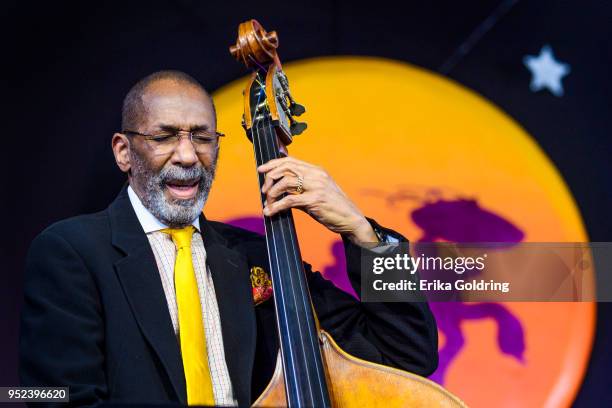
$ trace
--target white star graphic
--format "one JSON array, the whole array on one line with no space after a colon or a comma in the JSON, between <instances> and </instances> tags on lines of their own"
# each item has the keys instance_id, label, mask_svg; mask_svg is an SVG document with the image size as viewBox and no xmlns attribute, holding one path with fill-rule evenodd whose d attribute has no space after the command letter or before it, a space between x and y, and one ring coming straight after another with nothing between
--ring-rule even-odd
<instances>
[{"instance_id":1,"label":"white star graphic","mask_svg":"<svg viewBox=\"0 0 612 408\"><path fill-rule=\"evenodd\" d=\"M523 58L524 65L530 70L532 77L530 85L530 89L534 92L547 88L554 96L561 97L565 91L560 80L570 72L570 65L563 63L556 60L553 54L552 49L548 44L542 47L539 56L528 55Z\"/></svg>"}]
</instances>

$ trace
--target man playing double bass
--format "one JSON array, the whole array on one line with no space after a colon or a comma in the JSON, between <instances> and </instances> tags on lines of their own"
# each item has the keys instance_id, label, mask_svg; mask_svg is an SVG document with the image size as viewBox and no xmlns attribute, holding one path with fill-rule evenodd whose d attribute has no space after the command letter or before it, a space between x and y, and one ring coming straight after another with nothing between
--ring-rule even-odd
<instances>
[{"instance_id":1,"label":"man playing double bass","mask_svg":"<svg viewBox=\"0 0 612 408\"><path fill-rule=\"evenodd\" d=\"M272 376L279 350L273 301L269 298L254 299L251 283L253 270L267 270L267 255L264 237L229 225L208 220L201 214L214 178L221 134L216 130L216 114L211 97L194 78L177 71L161 71L148 76L136 84L125 97L122 114L122 131L113 135L112 147L117 165L128 177L128 184L106 210L58 222L41 233L32 244L27 261L20 345L20 377L24 386L68 386L72 405L91 405L104 401L150 403L176 402L194 405L248 405L257 398ZM312 300L321 325L345 351L359 358L428 376L437 367L437 334L435 321L426 303L362 303L340 290L306 265ZM262 190L268 199L263 213L268 216L292 207L303 210L328 229L342 235L348 274L358 294L360 282L360 242L405 241L404 237L367 219L322 168L289 157L271 161L257 169L267 177Z\"/></svg>"}]
</instances>

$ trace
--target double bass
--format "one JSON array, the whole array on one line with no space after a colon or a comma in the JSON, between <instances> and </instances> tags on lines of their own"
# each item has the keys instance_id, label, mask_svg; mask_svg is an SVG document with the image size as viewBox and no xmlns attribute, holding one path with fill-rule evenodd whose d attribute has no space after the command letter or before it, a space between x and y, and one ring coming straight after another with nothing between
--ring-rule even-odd
<instances>
[{"instance_id":1,"label":"double bass","mask_svg":"<svg viewBox=\"0 0 612 408\"><path fill-rule=\"evenodd\" d=\"M270 217L264 216L266 240L280 348L275 371L269 384L253 405L264 407L345 407L368 406L401 407L464 407L463 402L440 386L427 379L408 372L359 359L343 351L328 333L320 329L311 301L291 210L286 210ZM249 20L239 25L236 44L230 47L231 54L253 71L244 91L244 105L243 126L253 146L256 165L260 166L270 160L286 156L288 147L294 136L303 132L307 125L295 119L305 112L305 108L296 102L290 92L288 81L277 53L278 38L275 32L268 32L255 20ZM259 187L263 186L265 176L259 173ZM262 194L262 206L266 197Z\"/></svg>"}]
</instances>

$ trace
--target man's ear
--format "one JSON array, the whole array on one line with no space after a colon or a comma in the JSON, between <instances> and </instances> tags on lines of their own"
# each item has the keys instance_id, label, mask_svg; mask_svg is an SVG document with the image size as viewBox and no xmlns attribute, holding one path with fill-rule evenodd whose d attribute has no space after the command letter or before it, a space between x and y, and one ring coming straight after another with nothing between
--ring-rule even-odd
<instances>
[{"instance_id":1,"label":"man's ear","mask_svg":"<svg viewBox=\"0 0 612 408\"><path fill-rule=\"evenodd\" d=\"M122 133L115 133L112 138L112 148L115 158L116 162L118 166L123 172L127 173L131 169L129 150L129 141L126 135Z\"/></svg>"}]
</instances>

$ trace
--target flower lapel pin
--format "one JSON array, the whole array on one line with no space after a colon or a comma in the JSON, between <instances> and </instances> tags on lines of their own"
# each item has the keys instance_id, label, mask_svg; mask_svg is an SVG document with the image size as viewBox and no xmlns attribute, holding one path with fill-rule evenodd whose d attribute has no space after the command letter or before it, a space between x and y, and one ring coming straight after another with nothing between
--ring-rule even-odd
<instances>
[{"instance_id":1,"label":"flower lapel pin","mask_svg":"<svg viewBox=\"0 0 612 408\"><path fill-rule=\"evenodd\" d=\"M266 301L271 298L272 294L272 283L268 275L262 267L258 266L253 266L250 271L250 276L252 287L253 299L256 306Z\"/></svg>"}]
</instances>

